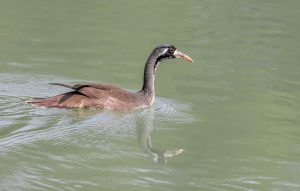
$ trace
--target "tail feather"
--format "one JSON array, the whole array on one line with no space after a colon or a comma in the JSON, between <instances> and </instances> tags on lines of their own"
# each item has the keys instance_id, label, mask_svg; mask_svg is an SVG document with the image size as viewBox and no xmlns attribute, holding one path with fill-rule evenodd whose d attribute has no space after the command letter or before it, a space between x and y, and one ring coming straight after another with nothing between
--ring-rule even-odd
<instances>
[{"instance_id":1,"label":"tail feather","mask_svg":"<svg viewBox=\"0 0 300 191\"><path fill-rule=\"evenodd\" d=\"M74 108L90 106L96 105L93 99L91 99L84 95L78 92L74 91L73 92L69 92L65 93L55 96L44 98L33 98L26 101L26 103L28 103L34 106L38 106L48 108Z\"/></svg>"},{"instance_id":2,"label":"tail feather","mask_svg":"<svg viewBox=\"0 0 300 191\"><path fill-rule=\"evenodd\" d=\"M28 103L34 106L47 107L57 107L58 105L58 101L57 99L53 99L53 96L51 99L51 97L49 98L33 98L26 101L26 103Z\"/></svg>"}]
</instances>

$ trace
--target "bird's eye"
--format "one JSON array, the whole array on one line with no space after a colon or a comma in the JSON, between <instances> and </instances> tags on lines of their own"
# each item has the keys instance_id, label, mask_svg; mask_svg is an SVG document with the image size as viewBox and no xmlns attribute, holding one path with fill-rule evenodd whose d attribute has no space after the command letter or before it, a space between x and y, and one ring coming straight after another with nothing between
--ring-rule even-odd
<instances>
[{"instance_id":1,"label":"bird's eye","mask_svg":"<svg viewBox=\"0 0 300 191\"><path fill-rule=\"evenodd\" d=\"M172 55L175 51L175 48L174 47L170 47L169 50L169 51Z\"/></svg>"}]
</instances>

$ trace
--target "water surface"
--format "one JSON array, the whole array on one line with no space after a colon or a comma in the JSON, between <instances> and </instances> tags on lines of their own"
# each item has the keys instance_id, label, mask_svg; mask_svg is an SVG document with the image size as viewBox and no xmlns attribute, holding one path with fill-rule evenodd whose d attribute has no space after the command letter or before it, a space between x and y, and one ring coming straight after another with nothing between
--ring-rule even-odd
<instances>
[{"instance_id":1,"label":"water surface","mask_svg":"<svg viewBox=\"0 0 300 191\"><path fill-rule=\"evenodd\" d=\"M300 42L299 1L220 1L161 1L143 2L134 0L125 2L117 1L25 1L2 1L0 11L0 190L231 190L300 190L300 75L299 54ZM172 43L196 61L191 64L176 60L167 61L159 67L156 78L157 101L153 107L128 113L100 110L67 110L35 108L23 102L30 97L40 97L58 94L68 89L49 85L50 82L74 83L81 82L109 82L136 92L141 86L144 64L150 51L160 43Z\"/></svg>"}]
</instances>

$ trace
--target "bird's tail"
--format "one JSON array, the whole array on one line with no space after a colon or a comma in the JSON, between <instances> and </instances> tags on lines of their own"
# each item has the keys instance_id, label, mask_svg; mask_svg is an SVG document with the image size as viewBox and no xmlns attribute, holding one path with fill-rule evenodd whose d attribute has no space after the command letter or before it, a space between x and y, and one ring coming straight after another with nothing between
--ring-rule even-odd
<instances>
[{"instance_id":1,"label":"bird's tail","mask_svg":"<svg viewBox=\"0 0 300 191\"><path fill-rule=\"evenodd\" d=\"M57 107L58 105L58 101L55 96L54 97L44 98L34 98L27 100L26 99L26 103L28 103L34 106L47 107Z\"/></svg>"}]
</instances>

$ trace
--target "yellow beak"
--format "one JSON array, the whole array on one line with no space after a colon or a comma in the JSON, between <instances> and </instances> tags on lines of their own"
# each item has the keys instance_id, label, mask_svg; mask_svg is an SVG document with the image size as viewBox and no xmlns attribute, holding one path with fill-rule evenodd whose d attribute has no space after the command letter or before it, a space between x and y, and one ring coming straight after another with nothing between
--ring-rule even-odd
<instances>
[{"instance_id":1,"label":"yellow beak","mask_svg":"<svg viewBox=\"0 0 300 191\"><path fill-rule=\"evenodd\" d=\"M177 58L182 59L189 62L193 62L193 59L187 55L183 53L176 49L174 53L172 54Z\"/></svg>"}]
</instances>

